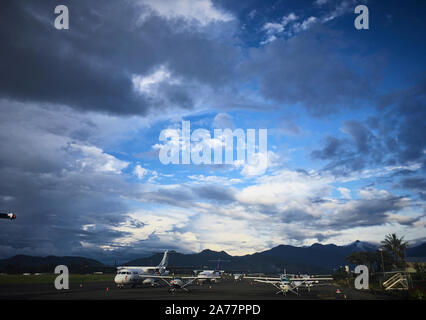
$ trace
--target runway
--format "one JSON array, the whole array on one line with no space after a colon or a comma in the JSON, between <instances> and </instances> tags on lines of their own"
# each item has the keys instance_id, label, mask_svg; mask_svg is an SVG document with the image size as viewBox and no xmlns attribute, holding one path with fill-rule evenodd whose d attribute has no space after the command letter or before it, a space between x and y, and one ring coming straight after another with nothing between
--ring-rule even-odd
<instances>
[{"instance_id":1,"label":"runway","mask_svg":"<svg viewBox=\"0 0 426 320\"><path fill-rule=\"evenodd\" d=\"M251 283L247 281L234 282L230 280L217 283L187 286L191 292L179 291L173 294L168 294L168 287L164 284L157 287L144 286L133 288L118 288L112 281L103 281L76 283L70 283L69 290L56 290L53 283L10 283L0 284L0 300L122 300L235 300L351 300L386 300L391 298L385 295L376 295L368 292L347 288L337 287L332 284L311 288L310 293L305 289L298 290L300 295L289 293L285 296L276 293L276 289L269 285L261 283ZM335 293L338 288L341 293Z\"/></svg>"}]
</instances>

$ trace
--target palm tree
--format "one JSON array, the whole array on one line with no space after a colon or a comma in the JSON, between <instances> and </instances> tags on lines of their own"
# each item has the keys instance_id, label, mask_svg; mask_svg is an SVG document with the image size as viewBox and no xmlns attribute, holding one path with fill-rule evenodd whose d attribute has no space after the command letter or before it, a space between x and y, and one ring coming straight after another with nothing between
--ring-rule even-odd
<instances>
[{"instance_id":1,"label":"palm tree","mask_svg":"<svg viewBox=\"0 0 426 320\"><path fill-rule=\"evenodd\" d=\"M383 248L391 254L392 254L395 260L395 266L398 267L404 267L405 265L405 254L408 243L403 241L404 236L399 239L395 233L391 234L388 234L382 242Z\"/></svg>"}]
</instances>

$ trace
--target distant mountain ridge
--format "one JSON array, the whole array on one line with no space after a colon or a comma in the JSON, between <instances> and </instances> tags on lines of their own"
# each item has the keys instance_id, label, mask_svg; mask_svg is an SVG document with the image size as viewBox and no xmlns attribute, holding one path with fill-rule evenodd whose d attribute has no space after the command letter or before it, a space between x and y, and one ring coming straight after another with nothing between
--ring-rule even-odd
<instances>
[{"instance_id":1,"label":"distant mountain ridge","mask_svg":"<svg viewBox=\"0 0 426 320\"><path fill-rule=\"evenodd\" d=\"M411 248L409 246L407 249L407 256L410 257L426 257L426 243L422 243L424 244L421 244Z\"/></svg>"},{"instance_id":2,"label":"distant mountain ridge","mask_svg":"<svg viewBox=\"0 0 426 320\"><path fill-rule=\"evenodd\" d=\"M289 245L280 245L271 249L249 255L239 256L232 256L223 251L217 252L210 250L205 250L197 254L190 254L172 253L170 259L170 264L174 266L206 266L210 268L215 268L217 264L209 261L220 259L229 261L221 264L221 269L230 270L241 270L253 272L275 273L282 272L285 268L286 272L317 273L330 272L341 266L349 264L345 259L350 253L360 251L368 251L373 252L377 250L380 246L372 243L359 241L358 240L350 244L341 246L333 244L322 245L317 243L307 247L297 247ZM163 254L159 253L150 257L137 259L128 262L124 265L157 265L161 259ZM417 257L426 256L426 243L421 245L407 249L407 257Z\"/></svg>"},{"instance_id":3,"label":"distant mountain ridge","mask_svg":"<svg viewBox=\"0 0 426 320\"><path fill-rule=\"evenodd\" d=\"M232 256L223 251L218 252L207 249L198 253L184 254L172 251L170 253L169 266L191 266L197 268L205 268L213 269L217 267L217 259L222 260L219 268L231 271L277 273L285 271L292 273L328 273L341 266L349 264L345 259L350 253L358 251L368 251L373 252L377 250L379 245L360 241L356 241L350 244L341 246L333 244L322 245L317 243L307 247L297 247L289 245L280 245L264 251L242 256ZM40 257L18 255L11 258L0 260L0 272L18 273L25 272L53 272L55 266L62 264L67 265L72 273L86 273L96 271L113 271L114 267L109 267L98 261L82 257L58 257L54 256ZM141 265L157 265L163 257L163 253L156 253L149 257L145 257L132 260L124 264L136 266ZM407 249L407 257L426 257L426 243Z\"/></svg>"},{"instance_id":4,"label":"distant mountain ridge","mask_svg":"<svg viewBox=\"0 0 426 320\"><path fill-rule=\"evenodd\" d=\"M58 265L65 265L69 268L70 272L79 273L84 273L91 272L95 269L103 268L105 266L96 260L83 257L69 256L57 257L59 256L48 256L44 257L21 255L16 255L11 258L0 260L0 272L16 273L27 272L33 273L38 272L53 272L55 267Z\"/></svg>"}]
</instances>

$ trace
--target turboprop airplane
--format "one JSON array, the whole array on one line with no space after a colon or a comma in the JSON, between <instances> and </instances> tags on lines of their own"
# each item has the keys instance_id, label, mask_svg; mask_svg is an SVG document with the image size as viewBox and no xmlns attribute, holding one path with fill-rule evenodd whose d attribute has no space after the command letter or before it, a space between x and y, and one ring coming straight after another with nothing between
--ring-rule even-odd
<instances>
[{"instance_id":1,"label":"turboprop airplane","mask_svg":"<svg viewBox=\"0 0 426 320\"><path fill-rule=\"evenodd\" d=\"M187 276L181 277L169 276L157 275L153 276L147 275L139 275L139 277L144 278L149 278L160 279L164 281L169 287L168 292L171 293L175 293L177 289L183 290L187 292L190 290L185 287L191 284L196 280L204 279L205 278L200 278L199 275L195 276ZM217 280L221 278L220 275L211 275L209 279L213 280L213 279L217 281ZM186 282L183 280L187 280Z\"/></svg>"},{"instance_id":2,"label":"turboprop airplane","mask_svg":"<svg viewBox=\"0 0 426 320\"><path fill-rule=\"evenodd\" d=\"M221 260L220 258L216 260L208 260L218 262L217 266L215 270L194 270L194 272L197 276L197 280L199 283L208 282L216 282L220 280L221 278L221 274L224 273L224 270L220 270L220 262L229 262L229 260Z\"/></svg>"},{"instance_id":3,"label":"turboprop airplane","mask_svg":"<svg viewBox=\"0 0 426 320\"><path fill-rule=\"evenodd\" d=\"M310 288L320 283L320 281L331 281L334 279L330 277L315 278L310 276L296 277L290 277L283 273L279 278L273 277L260 277L244 276L244 279L252 279L256 282L271 284L279 290L275 294L280 294L286 295L289 291L299 296L298 289L305 286L310 292Z\"/></svg>"},{"instance_id":4,"label":"turboprop airplane","mask_svg":"<svg viewBox=\"0 0 426 320\"><path fill-rule=\"evenodd\" d=\"M205 282L216 282L220 280L221 278L221 273L220 271L212 270L206 270L199 272L196 276L198 282L202 283Z\"/></svg>"},{"instance_id":5,"label":"turboprop airplane","mask_svg":"<svg viewBox=\"0 0 426 320\"><path fill-rule=\"evenodd\" d=\"M114 280L118 287L123 287L127 285L134 287L138 284L149 284L155 286L157 281L151 276L158 275L167 275L170 271L166 270L168 263L168 250L166 250L162 259L158 266L140 266L136 267L128 266L117 267L117 273ZM140 278L140 275L149 275L149 277Z\"/></svg>"}]
</instances>

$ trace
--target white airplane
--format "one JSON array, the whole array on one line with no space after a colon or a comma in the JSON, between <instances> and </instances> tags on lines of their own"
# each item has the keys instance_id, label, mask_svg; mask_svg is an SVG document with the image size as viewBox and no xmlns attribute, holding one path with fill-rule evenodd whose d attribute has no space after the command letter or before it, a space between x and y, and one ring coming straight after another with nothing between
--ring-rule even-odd
<instances>
[{"instance_id":1,"label":"white airplane","mask_svg":"<svg viewBox=\"0 0 426 320\"><path fill-rule=\"evenodd\" d=\"M157 275L153 276L147 275L141 274L143 275L138 275L142 278L149 278L160 279L164 281L169 287L168 292L171 293L175 293L177 289L183 290L187 292L189 292L189 290L185 287L191 284L196 280L205 279L204 277L200 278L199 275L195 276L189 276L179 277L171 276ZM212 280L216 280L220 279L220 275L210 275L209 279ZM186 282L183 280L187 280Z\"/></svg>"},{"instance_id":2,"label":"white airplane","mask_svg":"<svg viewBox=\"0 0 426 320\"><path fill-rule=\"evenodd\" d=\"M277 288L279 291L276 292L276 294L282 293L280 294L286 295L289 291L299 296L298 289L301 287L306 287L310 292L310 288L320 283L320 281L331 281L334 279L325 277L321 278L317 278L309 276L294 277L290 277L283 273L279 278L273 277L260 277L244 276L245 279L252 279L257 282L270 284Z\"/></svg>"},{"instance_id":3,"label":"white airplane","mask_svg":"<svg viewBox=\"0 0 426 320\"><path fill-rule=\"evenodd\" d=\"M221 278L221 271L215 270L203 270L197 274L197 281L201 283L206 282L216 282L220 280Z\"/></svg>"},{"instance_id":4,"label":"white airplane","mask_svg":"<svg viewBox=\"0 0 426 320\"><path fill-rule=\"evenodd\" d=\"M235 273L234 275L233 273L234 279L235 281L239 281L243 279L244 275L245 274L241 274Z\"/></svg>"},{"instance_id":5,"label":"white airplane","mask_svg":"<svg viewBox=\"0 0 426 320\"><path fill-rule=\"evenodd\" d=\"M220 270L220 262L229 262L229 260L221 260L220 258L216 260L208 260L218 262L217 267L215 270L194 270L194 273L197 274L197 278L198 282L202 283L205 282L216 282L220 280L221 278L221 274L224 273L224 270Z\"/></svg>"},{"instance_id":6,"label":"white airplane","mask_svg":"<svg viewBox=\"0 0 426 320\"><path fill-rule=\"evenodd\" d=\"M117 267L117 273L114 280L118 287L123 287L127 285L134 287L138 284L149 284L155 287L156 283L156 279L150 276L159 275L166 275L170 272L166 268L168 264L168 250L165 250L162 260L158 266L147 266L133 267L129 266ZM149 275L150 277L141 278L140 275Z\"/></svg>"}]
</instances>

